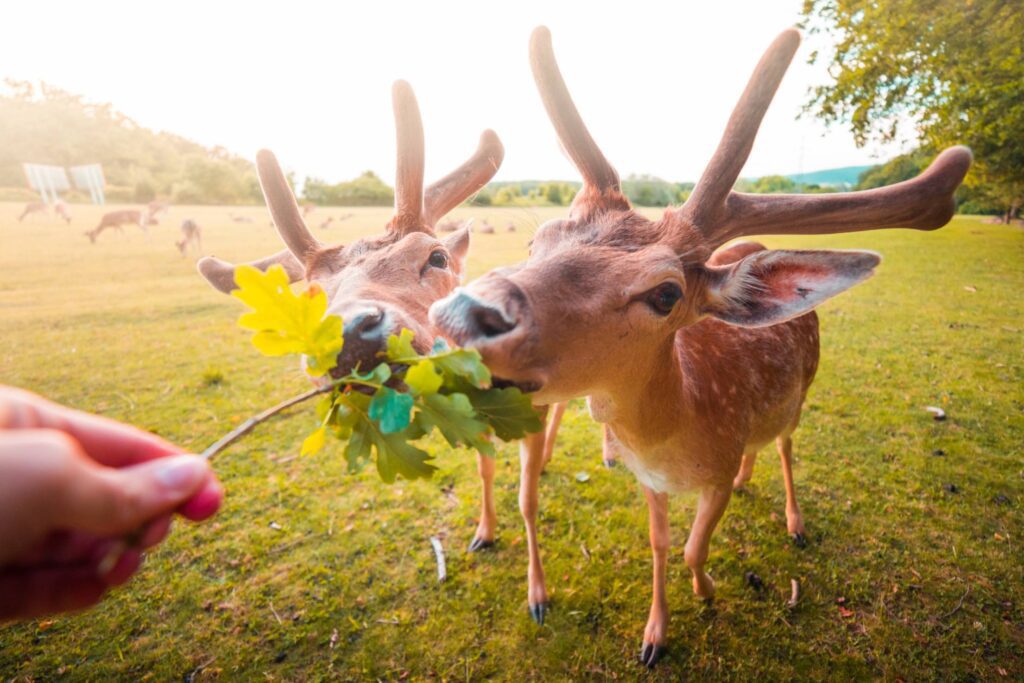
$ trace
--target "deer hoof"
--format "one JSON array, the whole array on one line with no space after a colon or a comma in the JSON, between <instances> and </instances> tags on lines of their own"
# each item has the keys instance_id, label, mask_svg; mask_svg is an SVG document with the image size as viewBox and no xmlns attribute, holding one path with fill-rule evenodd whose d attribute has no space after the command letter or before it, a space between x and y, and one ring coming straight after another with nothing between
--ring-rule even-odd
<instances>
[{"instance_id":1,"label":"deer hoof","mask_svg":"<svg viewBox=\"0 0 1024 683\"><path fill-rule=\"evenodd\" d=\"M544 623L546 614L549 608L549 603L543 602L544 603L531 604L529 607L530 614L533 620L539 625L543 625Z\"/></svg>"},{"instance_id":2,"label":"deer hoof","mask_svg":"<svg viewBox=\"0 0 1024 683\"><path fill-rule=\"evenodd\" d=\"M468 552L474 553L492 548L495 546L495 541L481 538L479 537L475 537L469 546Z\"/></svg>"},{"instance_id":3,"label":"deer hoof","mask_svg":"<svg viewBox=\"0 0 1024 683\"><path fill-rule=\"evenodd\" d=\"M795 545L799 548L805 548L807 545L807 541L806 536L802 533L798 532L791 535L791 537Z\"/></svg>"},{"instance_id":4,"label":"deer hoof","mask_svg":"<svg viewBox=\"0 0 1024 683\"><path fill-rule=\"evenodd\" d=\"M640 656L640 662L649 669L653 669L658 662L664 655L667 649L665 646L652 643L644 643Z\"/></svg>"}]
</instances>

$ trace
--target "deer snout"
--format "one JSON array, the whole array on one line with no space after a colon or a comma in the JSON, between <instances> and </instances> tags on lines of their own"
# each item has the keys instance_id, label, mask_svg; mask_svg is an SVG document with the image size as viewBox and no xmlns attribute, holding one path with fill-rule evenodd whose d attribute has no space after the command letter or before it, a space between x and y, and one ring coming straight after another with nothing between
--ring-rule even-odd
<instances>
[{"instance_id":1,"label":"deer snout","mask_svg":"<svg viewBox=\"0 0 1024 683\"><path fill-rule=\"evenodd\" d=\"M519 318L516 307L510 312L505 305L485 299L463 288L458 288L455 292L432 306L430 312L431 320L460 345L472 345L502 337L516 330L519 325Z\"/></svg>"},{"instance_id":2,"label":"deer snout","mask_svg":"<svg viewBox=\"0 0 1024 683\"><path fill-rule=\"evenodd\" d=\"M332 373L339 377L347 374L358 367L361 372L368 372L382 361L380 355L386 348L387 338L391 330L390 317L387 311L379 305L367 303L342 312L344 344L338 358L338 363Z\"/></svg>"}]
</instances>

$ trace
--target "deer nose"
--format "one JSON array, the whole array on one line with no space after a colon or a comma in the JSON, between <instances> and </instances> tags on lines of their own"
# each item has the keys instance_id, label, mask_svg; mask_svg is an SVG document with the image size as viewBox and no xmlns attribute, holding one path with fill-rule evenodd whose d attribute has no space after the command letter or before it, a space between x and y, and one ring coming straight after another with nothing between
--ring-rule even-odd
<instances>
[{"instance_id":1,"label":"deer nose","mask_svg":"<svg viewBox=\"0 0 1024 683\"><path fill-rule=\"evenodd\" d=\"M465 289L460 288L447 298L436 303L431 309L431 319L459 344L464 344L499 337L513 331L517 326L519 321L506 313L501 307L476 297Z\"/></svg>"},{"instance_id":2,"label":"deer nose","mask_svg":"<svg viewBox=\"0 0 1024 683\"><path fill-rule=\"evenodd\" d=\"M491 304L475 299L466 309L466 315L471 328L475 328L479 336L490 338L500 336L510 331L516 327L516 321L511 321L507 319L504 312Z\"/></svg>"},{"instance_id":3,"label":"deer nose","mask_svg":"<svg viewBox=\"0 0 1024 683\"><path fill-rule=\"evenodd\" d=\"M368 340L382 337L385 314L383 309L378 306L372 306L361 310L347 318L343 327L343 335L346 340L353 339Z\"/></svg>"}]
</instances>

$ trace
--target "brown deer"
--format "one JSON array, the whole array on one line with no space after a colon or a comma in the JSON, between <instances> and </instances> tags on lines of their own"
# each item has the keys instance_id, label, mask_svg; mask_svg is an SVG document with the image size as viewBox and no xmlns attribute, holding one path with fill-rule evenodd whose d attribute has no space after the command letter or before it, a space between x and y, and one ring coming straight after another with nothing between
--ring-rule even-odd
<instances>
[{"instance_id":1,"label":"brown deer","mask_svg":"<svg viewBox=\"0 0 1024 683\"><path fill-rule=\"evenodd\" d=\"M183 258L190 246L194 246L197 252L201 253L202 249L201 242L201 230L199 225L192 219L186 219L181 222L180 228L183 238L175 243Z\"/></svg>"},{"instance_id":2,"label":"brown deer","mask_svg":"<svg viewBox=\"0 0 1024 683\"><path fill-rule=\"evenodd\" d=\"M72 220L72 216L70 206L64 201L58 198L53 205L54 212L57 217L63 219L69 225Z\"/></svg>"},{"instance_id":3,"label":"brown deer","mask_svg":"<svg viewBox=\"0 0 1024 683\"><path fill-rule=\"evenodd\" d=\"M484 220L476 231L482 234L495 234L495 228L485 220Z\"/></svg>"},{"instance_id":4,"label":"brown deer","mask_svg":"<svg viewBox=\"0 0 1024 683\"><path fill-rule=\"evenodd\" d=\"M358 240L348 245L324 245L309 232L294 196L273 154L265 150L257 155L257 169L263 193L277 229L288 248L251 264L263 270L274 264L282 265L292 281L303 279L319 282L329 297L329 312L342 317L345 343L335 371L340 376L359 366L365 370L378 365L388 337L406 327L415 333L414 348L426 353L440 332L427 318L430 305L452 292L462 279L471 234L465 227L439 241L434 232L438 220L489 181L502 162L504 150L494 131L484 131L476 153L456 170L423 190L424 142L420 112L410 85L400 80L392 88L398 150L394 214L381 235ZM476 551L493 545L498 522L493 497L494 459L478 454L478 468L483 484L482 508L479 524L469 550ZM233 264L208 256L198 261L199 272L218 290L227 293L235 288ZM539 454L543 437L532 440Z\"/></svg>"},{"instance_id":5,"label":"brown deer","mask_svg":"<svg viewBox=\"0 0 1024 683\"><path fill-rule=\"evenodd\" d=\"M91 230L84 233L94 243L99 235L106 229L115 229L123 233L123 226L133 224L138 226L148 236L148 226L159 224L157 219L141 210L120 210L106 213L102 216L99 224Z\"/></svg>"},{"instance_id":6,"label":"brown deer","mask_svg":"<svg viewBox=\"0 0 1024 683\"><path fill-rule=\"evenodd\" d=\"M506 232L516 232L517 228L514 222L509 220L506 226Z\"/></svg>"},{"instance_id":7,"label":"brown deer","mask_svg":"<svg viewBox=\"0 0 1024 683\"><path fill-rule=\"evenodd\" d=\"M944 226L954 213L953 194L972 162L969 149L949 148L918 178L888 187L859 192L818 195L749 195L731 190L749 154L760 122L798 45L799 32L788 29L775 40L759 62L726 127L722 140L688 201L653 222L634 212L621 190L618 177L587 131L558 70L547 29L540 27L531 36L531 64L542 100L563 147L584 178L565 220L552 220L539 228L525 263L494 271L432 306L431 318L457 343L477 348L495 375L532 391L541 404L587 395L591 414L608 427L609 447L638 478L648 503L653 564L653 597L641 651L641 661L651 667L664 653L669 616L665 581L669 547L668 494L696 487L700 491L696 517L684 552L696 595L710 600L715 586L705 569L711 534L723 514L737 480L743 481L761 447L774 440L780 453L787 494L787 527L800 543L805 529L792 485L792 435L820 356L816 305L869 277L880 259L873 251L771 251L750 242L715 251L732 238L760 234L825 234L899 227L928 230ZM529 533L531 601L546 594L535 531L536 498L521 502ZM535 479L543 463L527 462L523 466Z\"/></svg>"},{"instance_id":8,"label":"brown deer","mask_svg":"<svg viewBox=\"0 0 1024 683\"><path fill-rule=\"evenodd\" d=\"M23 222L24 219L32 215L40 213L44 214L48 212L48 205L44 202L33 202L28 204L27 203L18 219L19 222Z\"/></svg>"},{"instance_id":9,"label":"brown deer","mask_svg":"<svg viewBox=\"0 0 1024 683\"><path fill-rule=\"evenodd\" d=\"M169 204L166 202L155 200L147 203L147 208L148 216L154 218L161 213L169 213Z\"/></svg>"}]
</instances>

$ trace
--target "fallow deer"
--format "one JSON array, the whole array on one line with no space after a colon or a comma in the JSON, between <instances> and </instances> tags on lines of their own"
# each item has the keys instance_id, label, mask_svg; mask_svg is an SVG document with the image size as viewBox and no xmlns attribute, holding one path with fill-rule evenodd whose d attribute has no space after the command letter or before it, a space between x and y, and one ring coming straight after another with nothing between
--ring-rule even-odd
<instances>
[{"instance_id":1,"label":"fallow deer","mask_svg":"<svg viewBox=\"0 0 1024 683\"><path fill-rule=\"evenodd\" d=\"M477 348L496 376L533 391L537 402L554 402L587 395L592 416L609 427L610 447L638 478L648 503L653 564L653 598L641 648L642 663L652 667L664 652L669 617L665 581L669 545L668 494L696 487L700 490L696 516L684 553L696 595L710 600L715 586L705 569L710 537L728 503L735 480L752 466L755 452L774 439L780 452L787 493L787 526L794 535L805 531L791 481L792 434L819 360L819 340L815 306L870 276L880 257L868 251L772 251L749 243L714 252L731 238L759 234L824 234L899 227L929 230L944 226L954 213L953 194L972 162L969 149L949 148L918 178L887 187L860 192L814 195L749 195L731 190L749 154L760 122L798 45L799 32L788 29L775 40L759 62L728 123L718 148L687 202L653 222L632 211L618 177L587 131L558 70L547 29L540 27L531 36L531 64L541 97L563 147L583 176L583 187L570 206L569 217L540 226L524 264L495 270L431 307L431 318L457 343ZM546 595L535 530L536 498L520 501L527 520L531 602ZM523 468L535 479L543 463L524 461Z\"/></svg>"},{"instance_id":2,"label":"fallow deer","mask_svg":"<svg viewBox=\"0 0 1024 683\"><path fill-rule=\"evenodd\" d=\"M516 232L517 229L515 223L511 221L509 221L506 226L506 232Z\"/></svg>"},{"instance_id":3,"label":"fallow deer","mask_svg":"<svg viewBox=\"0 0 1024 683\"><path fill-rule=\"evenodd\" d=\"M334 217L329 217L320 223L319 227L321 230L325 230L329 228L334 221Z\"/></svg>"},{"instance_id":4,"label":"fallow deer","mask_svg":"<svg viewBox=\"0 0 1024 683\"><path fill-rule=\"evenodd\" d=\"M63 200L59 199L55 201L53 208L57 217L63 219L69 225L72 220L72 216L70 206Z\"/></svg>"},{"instance_id":5,"label":"fallow deer","mask_svg":"<svg viewBox=\"0 0 1024 683\"><path fill-rule=\"evenodd\" d=\"M155 200L148 203L147 208L148 216L154 218L161 213L169 213L169 204L166 202Z\"/></svg>"},{"instance_id":6,"label":"fallow deer","mask_svg":"<svg viewBox=\"0 0 1024 683\"><path fill-rule=\"evenodd\" d=\"M27 204L18 218L18 222L23 222L26 217L41 213L45 214L48 210L48 205L44 202L33 202Z\"/></svg>"},{"instance_id":7,"label":"fallow deer","mask_svg":"<svg viewBox=\"0 0 1024 683\"><path fill-rule=\"evenodd\" d=\"M181 254L184 257L190 246L194 246L197 252L201 253L202 249L201 242L201 230L199 225L192 219L186 219L181 222L180 228L183 238L175 243Z\"/></svg>"},{"instance_id":8,"label":"fallow deer","mask_svg":"<svg viewBox=\"0 0 1024 683\"><path fill-rule=\"evenodd\" d=\"M430 305L452 292L462 279L470 238L468 226L439 241L433 229L438 220L489 181L501 163L505 151L494 131L483 132L476 152L463 165L423 190L424 142L419 108L410 85L400 80L392 88L398 152L395 194L395 213L380 236L361 239L349 245L326 246L310 233L285 177L273 154L265 150L257 155L257 169L263 193L277 229L288 249L249 264L263 270L274 264L281 264L293 282L302 279L318 282L328 295L329 313L342 316L345 342L334 372L340 377L357 366L367 370L379 364L388 336L408 327L415 335L413 346L420 352L428 352L440 331L427 319ZM483 486L480 520L469 551L477 551L494 544L497 519L493 496L494 459L478 453L478 468ZM235 266L211 256L199 260L198 270L217 289L227 294L235 288Z\"/></svg>"},{"instance_id":9,"label":"fallow deer","mask_svg":"<svg viewBox=\"0 0 1024 683\"><path fill-rule=\"evenodd\" d=\"M121 210L107 213L102 216L99 224L91 230L84 233L94 243L99 235L106 229L115 229L123 233L123 226L133 224L138 226L142 231L148 235L148 226L157 225L159 221L151 215L140 210Z\"/></svg>"},{"instance_id":10,"label":"fallow deer","mask_svg":"<svg viewBox=\"0 0 1024 683\"><path fill-rule=\"evenodd\" d=\"M495 234L495 228L485 220L484 220L476 231L482 234Z\"/></svg>"}]
</instances>

